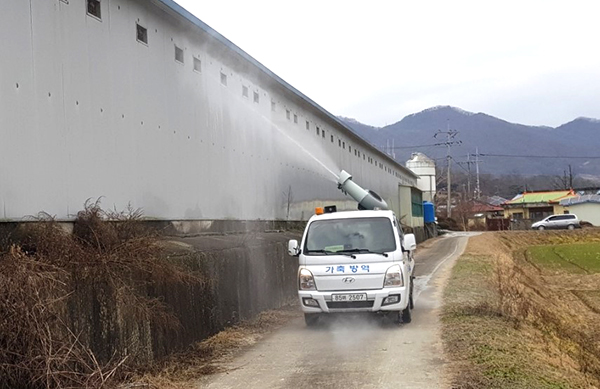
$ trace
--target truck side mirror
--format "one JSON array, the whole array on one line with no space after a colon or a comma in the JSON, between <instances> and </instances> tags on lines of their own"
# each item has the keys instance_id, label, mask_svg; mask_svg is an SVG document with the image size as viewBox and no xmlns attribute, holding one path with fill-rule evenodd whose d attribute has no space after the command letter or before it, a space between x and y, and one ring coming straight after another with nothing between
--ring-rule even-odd
<instances>
[{"instance_id":1,"label":"truck side mirror","mask_svg":"<svg viewBox=\"0 0 600 389\"><path fill-rule=\"evenodd\" d=\"M296 240L290 240L288 243L288 254L291 256L298 256L300 251L299 248L298 241Z\"/></svg>"},{"instance_id":2,"label":"truck side mirror","mask_svg":"<svg viewBox=\"0 0 600 389\"><path fill-rule=\"evenodd\" d=\"M411 251L416 250L417 247L415 235L413 234L407 234L405 235L404 236L404 249L407 251Z\"/></svg>"}]
</instances>

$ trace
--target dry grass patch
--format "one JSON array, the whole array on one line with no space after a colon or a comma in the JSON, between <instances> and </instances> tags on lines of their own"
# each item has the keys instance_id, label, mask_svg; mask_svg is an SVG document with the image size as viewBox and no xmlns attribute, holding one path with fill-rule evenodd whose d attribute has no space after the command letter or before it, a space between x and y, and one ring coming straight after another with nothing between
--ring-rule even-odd
<instances>
[{"instance_id":1,"label":"dry grass patch","mask_svg":"<svg viewBox=\"0 0 600 389\"><path fill-rule=\"evenodd\" d=\"M117 326L127 322L132 326L146 322L159 331L177 331L179 322L166 305L157 299L148 297L145 286L174 279L183 283L195 283L203 280L160 259L156 236L143 225L139 211L107 212L101 209L98 201L86 203L85 208L77 214L72 233L66 232L62 226L47 214L41 214L30 222L22 224L11 235L3 240L5 246L0 247L0 388L89 388L112 387L127 374L128 368L136 363L136 344L134 336L124 339L118 348L107 340L117 338ZM100 320L90 320L95 309Z\"/></svg>"},{"instance_id":2,"label":"dry grass patch","mask_svg":"<svg viewBox=\"0 0 600 389\"><path fill-rule=\"evenodd\" d=\"M550 284L540 271L526 260L523 250L530 244L566 243L568 239L557 234L529 232L525 233L488 233L471 239L465 253L457 262L445 291L443 318L443 337L450 362L451 383L453 388L596 388L600 383L597 329L590 315L596 315L576 296L559 284ZM568 238L576 241L584 241L591 237L580 233ZM594 234L591 239L600 238Z\"/></svg>"},{"instance_id":3,"label":"dry grass patch","mask_svg":"<svg viewBox=\"0 0 600 389\"><path fill-rule=\"evenodd\" d=\"M595 313L600 315L600 290L572 290L572 292L582 303L586 305L586 307Z\"/></svg>"}]
</instances>

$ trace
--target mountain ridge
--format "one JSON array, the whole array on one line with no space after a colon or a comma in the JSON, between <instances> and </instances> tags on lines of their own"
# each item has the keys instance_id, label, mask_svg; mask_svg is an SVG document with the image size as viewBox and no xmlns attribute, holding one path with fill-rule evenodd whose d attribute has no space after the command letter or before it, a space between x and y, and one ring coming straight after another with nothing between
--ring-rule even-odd
<instances>
[{"instance_id":1,"label":"mountain ridge","mask_svg":"<svg viewBox=\"0 0 600 389\"><path fill-rule=\"evenodd\" d=\"M549 175L563 174L570 164L576 174L600 175L600 156L597 145L600 145L600 119L580 117L556 127L546 126L532 126L514 123L480 112L476 113L450 106L436 106L406 116L398 122L382 127L371 126L350 118L339 117L349 128L369 142L384 149L387 144L394 144L396 150L386 149L390 153L394 151L398 162L403 164L409 159L412 152L422 152L434 159L445 158L447 150L439 144L447 141L444 132L454 130L459 132L452 140L451 155L455 162L466 162L468 154L474 154L477 148L484 161L479 168L484 172L499 175L513 174L532 175L551 174ZM411 150L410 146L419 146ZM573 158L578 156L591 158Z\"/></svg>"}]
</instances>

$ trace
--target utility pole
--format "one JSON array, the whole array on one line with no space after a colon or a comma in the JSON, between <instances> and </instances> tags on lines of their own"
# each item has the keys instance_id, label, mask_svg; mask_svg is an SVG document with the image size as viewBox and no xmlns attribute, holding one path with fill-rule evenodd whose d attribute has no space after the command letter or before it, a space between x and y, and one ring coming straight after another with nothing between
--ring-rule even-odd
<instances>
[{"instance_id":1,"label":"utility pole","mask_svg":"<svg viewBox=\"0 0 600 389\"><path fill-rule=\"evenodd\" d=\"M479 199L481 195L480 185L479 166L479 162L483 162L479 159L478 147L476 147L476 152L475 156L476 158L475 162L476 166L476 198Z\"/></svg>"},{"instance_id":2,"label":"utility pole","mask_svg":"<svg viewBox=\"0 0 600 389\"><path fill-rule=\"evenodd\" d=\"M471 165L475 163L475 161L470 161L471 153L467 154L467 161L463 162L456 162L460 165L464 165L463 164L467 165L467 174L468 172L467 181L467 191L468 197L467 195L467 200L469 200L472 198L471 185Z\"/></svg>"},{"instance_id":3,"label":"utility pole","mask_svg":"<svg viewBox=\"0 0 600 389\"><path fill-rule=\"evenodd\" d=\"M569 189L572 190L573 188L573 180L572 167L569 163Z\"/></svg>"},{"instance_id":4,"label":"utility pole","mask_svg":"<svg viewBox=\"0 0 600 389\"><path fill-rule=\"evenodd\" d=\"M474 197L478 200L481 196L480 182L479 175L479 163L482 162L479 158L478 148L476 148L476 153L467 155L467 162L457 162L460 164L466 164L468 168L468 187L469 195L471 194L470 189L471 191L471 164L475 164L476 168L476 187ZM471 161L471 157L475 157L475 159Z\"/></svg>"},{"instance_id":5,"label":"utility pole","mask_svg":"<svg viewBox=\"0 0 600 389\"><path fill-rule=\"evenodd\" d=\"M446 156L447 164L447 217L450 218L451 216L451 161L450 148L455 145L461 144L463 142L456 140L452 140L458 133L458 131L449 129L449 122L446 131L439 130L434 134L434 138L437 138L438 135L445 134L446 136L446 140L443 144L447 146L447 158Z\"/></svg>"}]
</instances>

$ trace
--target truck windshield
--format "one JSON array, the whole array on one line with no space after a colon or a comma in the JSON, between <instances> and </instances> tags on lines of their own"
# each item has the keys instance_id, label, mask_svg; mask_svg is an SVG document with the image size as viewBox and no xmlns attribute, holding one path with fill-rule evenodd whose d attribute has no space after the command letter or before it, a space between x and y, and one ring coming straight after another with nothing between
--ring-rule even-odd
<instances>
[{"instance_id":1,"label":"truck windshield","mask_svg":"<svg viewBox=\"0 0 600 389\"><path fill-rule=\"evenodd\" d=\"M388 218L364 218L321 220L316 221L310 224L304 249L304 254L317 255L328 255L339 252L365 253L372 252L382 253L387 252L394 251L396 248L393 229L391 222Z\"/></svg>"}]
</instances>

